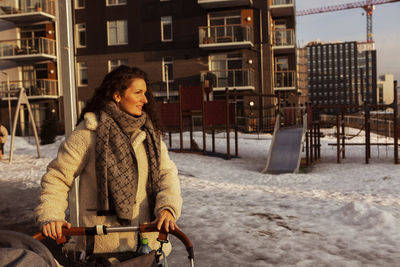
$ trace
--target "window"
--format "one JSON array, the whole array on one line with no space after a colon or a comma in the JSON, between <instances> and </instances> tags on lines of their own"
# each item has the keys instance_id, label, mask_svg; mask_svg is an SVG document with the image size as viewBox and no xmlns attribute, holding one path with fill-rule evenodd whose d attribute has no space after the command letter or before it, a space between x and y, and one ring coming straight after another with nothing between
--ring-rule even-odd
<instances>
[{"instance_id":1,"label":"window","mask_svg":"<svg viewBox=\"0 0 400 267\"><path fill-rule=\"evenodd\" d=\"M47 64L35 64L34 68L35 68L36 79L48 79L49 71Z\"/></svg>"},{"instance_id":2,"label":"window","mask_svg":"<svg viewBox=\"0 0 400 267\"><path fill-rule=\"evenodd\" d=\"M86 47L86 25L84 24L76 24L76 44L78 48Z\"/></svg>"},{"instance_id":3,"label":"window","mask_svg":"<svg viewBox=\"0 0 400 267\"><path fill-rule=\"evenodd\" d=\"M210 30L210 36L216 40L221 39L221 42L232 41L234 37L239 40L243 40L243 36L239 36L242 32L241 26L227 26L230 25L237 25L241 24L241 15L240 11L234 10L236 11L231 11L222 15L219 13L213 13L209 14L209 22Z\"/></svg>"},{"instance_id":4,"label":"window","mask_svg":"<svg viewBox=\"0 0 400 267\"><path fill-rule=\"evenodd\" d=\"M276 71L285 71L289 70L289 67L288 58L284 57L277 57L275 61L275 65Z\"/></svg>"},{"instance_id":5,"label":"window","mask_svg":"<svg viewBox=\"0 0 400 267\"><path fill-rule=\"evenodd\" d=\"M34 66L22 66L21 65L22 69L23 87L27 88L31 88L35 86L36 75L36 71ZM47 68L46 70L46 75L47 73Z\"/></svg>"},{"instance_id":6,"label":"window","mask_svg":"<svg viewBox=\"0 0 400 267\"><path fill-rule=\"evenodd\" d=\"M85 0L77 0L73 1L75 2L75 9L81 9L85 8Z\"/></svg>"},{"instance_id":7,"label":"window","mask_svg":"<svg viewBox=\"0 0 400 267\"><path fill-rule=\"evenodd\" d=\"M106 0L106 5L108 6L121 5L125 5L127 4L127 0Z\"/></svg>"},{"instance_id":8,"label":"window","mask_svg":"<svg viewBox=\"0 0 400 267\"><path fill-rule=\"evenodd\" d=\"M110 72L118 67L122 65L128 65L128 59L113 59L108 61L108 68L109 72Z\"/></svg>"},{"instance_id":9,"label":"window","mask_svg":"<svg viewBox=\"0 0 400 267\"><path fill-rule=\"evenodd\" d=\"M173 38L171 37L173 36L172 29L172 17L170 16L166 17L161 17L161 39L163 42L168 41L172 41Z\"/></svg>"},{"instance_id":10,"label":"window","mask_svg":"<svg viewBox=\"0 0 400 267\"><path fill-rule=\"evenodd\" d=\"M86 62L79 62L78 65L78 86L84 86L88 85L87 71L87 67Z\"/></svg>"},{"instance_id":11,"label":"window","mask_svg":"<svg viewBox=\"0 0 400 267\"><path fill-rule=\"evenodd\" d=\"M171 57L163 57L162 60L162 73L163 77L162 78L163 82L166 82L166 78L168 77L168 82L172 82L174 81L173 70L173 58Z\"/></svg>"},{"instance_id":12,"label":"window","mask_svg":"<svg viewBox=\"0 0 400 267\"><path fill-rule=\"evenodd\" d=\"M242 65L243 59L241 53L233 53L229 54L217 54L210 56L210 61L209 65L210 67L210 71L215 75L216 81L215 87L224 87L243 86L248 83L248 72L242 69Z\"/></svg>"},{"instance_id":13,"label":"window","mask_svg":"<svg viewBox=\"0 0 400 267\"><path fill-rule=\"evenodd\" d=\"M107 21L108 39L108 45L115 45L128 44L128 27L127 20L120 20L116 21Z\"/></svg>"}]
</instances>

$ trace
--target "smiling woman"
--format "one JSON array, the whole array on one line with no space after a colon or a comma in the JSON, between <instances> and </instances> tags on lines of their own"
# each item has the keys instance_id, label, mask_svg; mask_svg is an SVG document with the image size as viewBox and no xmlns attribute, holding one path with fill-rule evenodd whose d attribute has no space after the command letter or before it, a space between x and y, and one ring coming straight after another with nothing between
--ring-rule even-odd
<instances>
[{"instance_id":1,"label":"smiling woman","mask_svg":"<svg viewBox=\"0 0 400 267\"><path fill-rule=\"evenodd\" d=\"M142 109L144 105L148 103L146 96L147 89L146 82L142 79L138 78L133 80L130 86L121 94L119 91L115 92L113 98L119 108L129 114L138 116L142 115Z\"/></svg>"},{"instance_id":2,"label":"smiling woman","mask_svg":"<svg viewBox=\"0 0 400 267\"><path fill-rule=\"evenodd\" d=\"M80 224L87 227L102 224L110 226L135 225L153 221L157 223L158 230L162 227L167 231L177 228L176 221L180 215L182 202L176 165L170 160L166 146L161 139L161 135L155 115L155 103L150 90L146 72L134 67L121 66L106 75L102 83L96 90L94 95L82 112L76 129L66 141L62 143L56 159L49 164L47 173L43 176L41 185L40 202L35 211L37 221L41 224L44 235L55 239L61 237L61 228L72 226L65 218L65 210L67 206L67 194L74 179L79 175ZM135 251L141 239L131 233L113 233L103 236L97 236L92 240L82 240L75 249L84 250L89 254L112 253L113 257L121 256L120 252ZM159 249L158 232L152 233L142 233L140 238L148 238L150 247L154 250ZM170 250L170 243L164 245L164 251L168 254Z\"/></svg>"}]
</instances>

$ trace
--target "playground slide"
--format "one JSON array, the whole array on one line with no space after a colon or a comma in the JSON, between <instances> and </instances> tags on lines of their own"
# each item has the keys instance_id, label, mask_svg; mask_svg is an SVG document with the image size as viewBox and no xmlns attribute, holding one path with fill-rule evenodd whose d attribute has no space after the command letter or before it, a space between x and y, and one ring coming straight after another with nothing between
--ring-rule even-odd
<instances>
[{"instance_id":1,"label":"playground slide","mask_svg":"<svg viewBox=\"0 0 400 267\"><path fill-rule=\"evenodd\" d=\"M301 157L302 146L306 131L306 116L304 116L303 121L303 127L296 127L280 128L280 119L278 115L274 130L273 138L271 143L268 157L266 166L262 173L278 174L285 173L297 173L299 168Z\"/></svg>"}]
</instances>

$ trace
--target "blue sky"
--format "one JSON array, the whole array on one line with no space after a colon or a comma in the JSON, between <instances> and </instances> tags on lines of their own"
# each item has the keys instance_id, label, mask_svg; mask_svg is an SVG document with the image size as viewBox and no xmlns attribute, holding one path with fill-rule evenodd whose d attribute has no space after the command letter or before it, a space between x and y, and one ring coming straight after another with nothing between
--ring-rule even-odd
<instances>
[{"instance_id":1,"label":"blue sky","mask_svg":"<svg viewBox=\"0 0 400 267\"><path fill-rule=\"evenodd\" d=\"M361 8L301 16L297 17L297 35L298 45L302 46L308 42L313 40L328 41L366 41L366 17L361 14L365 11ZM386 4L376 5L373 15L373 36L377 53L377 75L385 73L393 73L395 77L400 83L400 2L395 2ZM346 3L362 2L359 0L296 0L296 9L301 10L328 6Z\"/></svg>"}]
</instances>

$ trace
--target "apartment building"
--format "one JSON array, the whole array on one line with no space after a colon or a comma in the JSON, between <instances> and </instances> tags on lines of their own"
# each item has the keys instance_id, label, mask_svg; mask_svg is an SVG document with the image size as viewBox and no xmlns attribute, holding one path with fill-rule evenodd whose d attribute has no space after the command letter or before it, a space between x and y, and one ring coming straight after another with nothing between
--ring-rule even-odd
<instances>
[{"instance_id":1,"label":"apartment building","mask_svg":"<svg viewBox=\"0 0 400 267\"><path fill-rule=\"evenodd\" d=\"M280 106L294 106L298 104L297 80L296 70L297 66L296 49L296 37L295 4L294 0L269 0L269 13L271 32L270 42L272 47L272 67L273 77L272 86L274 94L279 94L281 101Z\"/></svg>"},{"instance_id":2,"label":"apartment building","mask_svg":"<svg viewBox=\"0 0 400 267\"><path fill-rule=\"evenodd\" d=\"M56 13L55 0L5 0L0 2L0 111L0 121L9 128L9 120L8 103L10 99L12 114L12 119L14 119L15 108L18 100L15 94L8 99L8 89L12 90L17 89L24 88L28 97L33 113L38 130L50 113L60 119L62 118L61 112L60 95L57 84L57 62L55 29ZM27 109L21 108L19 116L19 122L17 126L17 134L26 135L32 134L29 129L29 120Z\"/></svg>"},{"instance_id":3,"label":"apartment building","mask_svg":"<svg viewBox=\"0 0 400 267\"><path fill-rule=\"evenodd\" d=\"M298 101L297 101L300 106L304 106L307 104L308 100L308 69L307 50L304 46L303 48L297 48L297 83Z\"/></svg>"},{"instance_id":4,"label":"apartment building","mask_svg":"<svg viewBox=\"0 0 400 267\"><path fill-rule=\"evenodd\" d=\"M377 88L377 100L378 104L383 104L388 105L393 103L394 99L394 78L393 74L383 74L378 77Z\"/></svg>"},{"instance_id":5,"label":"apartment building","mask_svg":"<svg viewBox=\"0 0 400 267\"><path fill-rule=\"evenodd\" d=\"M83 107L106 73L122 64L137 66L146 71L149 75L153 92L159 101L178 101L179 86L190 86L211 85L215 99L223 96L225 90L269 94L279 91L296 91L295 80L295 39L294 0L142 0L131 1L123 0L74 0L74 13L77 80L79 107ZM266 118L272 110L264 108L276 104L272 98L241 96L237 106L238 121L245 126L250 101L259 118ZM262 124L263 120L259 119L258 123Z\"/></svg>"},{"instance_id":6,"label":"apartment building","mask_svg":"<svg viewBox=\"0 0 400 267\"><path fill-rule=\"evenodd\" d=\"M329 106L338 105L362 105L365 101L370 104L377 104L377 85L376 62L376 51L373 43L363 43L355 42L340 42L330 43L312 42L307 45L308 71L308 80L309 98L312 104L317 105L325 105ZM335 113L334 108L329 111Z\"/></svg>"}]
</instances>

